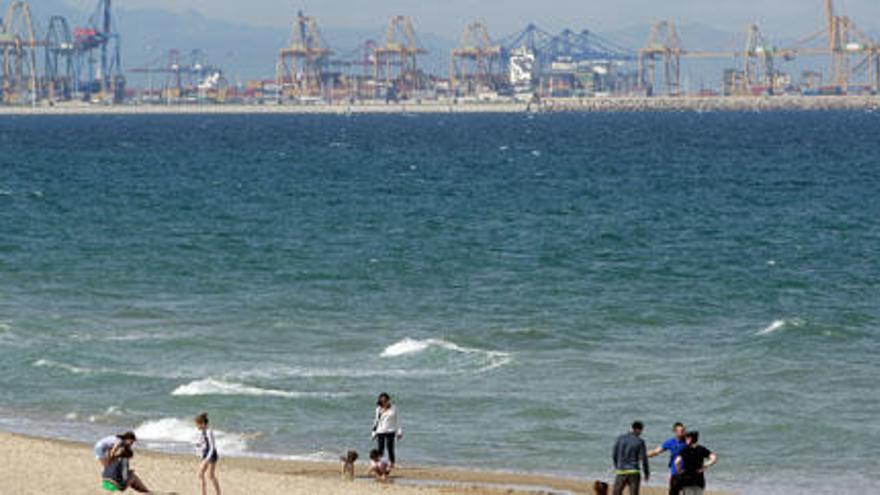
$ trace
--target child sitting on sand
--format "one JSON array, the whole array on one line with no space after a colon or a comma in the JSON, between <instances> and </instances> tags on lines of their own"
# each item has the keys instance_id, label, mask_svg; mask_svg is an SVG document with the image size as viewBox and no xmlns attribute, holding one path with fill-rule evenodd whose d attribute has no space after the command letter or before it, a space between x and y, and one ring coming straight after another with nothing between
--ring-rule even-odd
<instances>
[{"instance_id":1,"label":"child sitting on sand","mask_svg":"<svg viewBox=\"0 0 880 495\"><path fill-rule=\"evenodd\" d=\"M383 458L381 452L377 449L372 449L369 455L371 463L367 474L374 476L377 481L383 482L387 481L391 471L390 463L387 459Z\"/></svg>"},{"instance_id":2,"label":"child sitting on sand","mask_svg":"<svg viewBox=\"0 0 880 495\"><path fill-rule=\"evenodd\" d=\"M198 476L200 484L201 495L207 495L207 489L205 477L207 475L213 486L216 495L221 495L221 491L219 482L216 476L216 466L219 459L213 432L209 427L209 419L207 413L202 413L196 417L194 421L196 427L200 432L201 436L197 446L199 450L201 461L198 470Z\"/></svg>"},{"instance_id":3,"label":"child sitting on sand","mask_svg":"<svg viewBox=\"0 0 880 495\"><path fill-rule=\"evenodd\" d=\"M359 456L357 452L353 450L349 450L346 455L339 457L342 462L342 478L350 480L354 478L355 474L355 463Z\"/></svg>"},{"instance_id":4,"label":"child sitting on sand","mask_svg":"<svg viewBox=\"0 0 880 495\"><path fill-rule=\"evenodd\" d=\"M138 492L144 493L148 493L149 489L144 485L129 465L130 460L133 456L133 452L131 448L124 444L119 444L107 455L107 462L102 474L102 486L105 490L113 492L123 492L130 488Z\"/></svg>"}]
</instances>

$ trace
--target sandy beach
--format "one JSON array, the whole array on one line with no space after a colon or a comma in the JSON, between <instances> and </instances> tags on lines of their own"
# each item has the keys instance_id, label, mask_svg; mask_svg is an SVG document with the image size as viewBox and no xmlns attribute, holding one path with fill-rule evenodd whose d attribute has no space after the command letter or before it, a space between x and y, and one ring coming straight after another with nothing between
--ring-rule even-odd
<instances>
[{"instance_id":1,"label":"sandy beach","mask_svg":"<svg viewBox=\"0 0 880 495\"><path fill-rule=\"evenodd\" d=\"M459 493L479 495L514 494L591 494L592 490L586 482L535 475L428 468L404 467L397 470L392 484L379 484L363 477L364 463L358 465L358 479L351 481L341 479L338 466L332 463L300 462L239 458L225 458L218 472L225 494L257 494L276 493L309 495L386 494L402 495L415 494L421 495ZM94 495L102 492L99 486L99 470L88 445L65 441L39 439L10 434L0 433L0 462L4 466L0 482L0 495L23 495L53 493L64 493L68 495ZM132 465L150 488L160 493L194 494L199 491L194 473L198 463L195 457L148 452L139 449ZM641 491L648 495L660 495L665 491L655 486Z\"/></svg>"}]
</instances>

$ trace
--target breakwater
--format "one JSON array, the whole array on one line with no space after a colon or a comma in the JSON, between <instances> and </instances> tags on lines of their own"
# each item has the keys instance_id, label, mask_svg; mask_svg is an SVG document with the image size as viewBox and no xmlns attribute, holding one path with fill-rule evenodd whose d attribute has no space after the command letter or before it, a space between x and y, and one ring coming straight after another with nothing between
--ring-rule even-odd
<instances>
[{"instance_id":1,"label":"breakwater","mask_svg":"<svg viewBox=\"0 0 880 495\"><path fill-rule=\"evenodd\" d=\"M297 105L261 104L190 104L162 105L158 104L98 105L68 103L51 106L16 106L0 107L0 116L5 115L152 114L334 114L465 113L580 112L748 112L775 111L872 111L880 109L880 95L862 96L786 96L764 97L705 97L563 98L546 99L529 103L508 101L492 102L462 102L440 101L404 102L369 102Z\"/></svg>"}]
</instances>

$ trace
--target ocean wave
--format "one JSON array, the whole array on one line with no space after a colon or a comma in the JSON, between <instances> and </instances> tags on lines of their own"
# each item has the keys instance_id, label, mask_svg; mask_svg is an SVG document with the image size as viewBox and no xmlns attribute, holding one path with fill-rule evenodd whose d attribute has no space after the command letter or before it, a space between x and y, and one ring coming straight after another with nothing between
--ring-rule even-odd
<instances>
[{"instance_id":1,"label":"ocean wave","mask_svg":"<svg viewBox=\"0 0 880 495\"><path fill-rule=\"evenodd\" d=\"M382 357L393 357L422 352L428 349L433 342L439 345L447 344L444 341L431 339L427 340L417 340L409 338L406 338L385 348L380 355Z\"/></svg>"},{"instance_id":2,"label":"ocean wave","mask_svg":"<svg viewBox=\"0 0 880 495\"><path fill-rule=\"evenodd\" d=\"M123 417L128 413L123 407L117 406L110 406L101 414L90 415L87 420L91 423L95 423L112 422L117 418Z\"/></svg>"},{"instance_id":3,"label":"ocean wave","mask_svg":"<svg viewBox=\"0 0 880 495\"><path fill-rule=\"evenodd\" d=\"M164 418L145 422L134 429L139 441L144 443L147 448L179 448L186 445L193 446L199 438L199 433L192 421L182 420L178 418ZM234 433L213 429L218 451L222 454L238 454L247 451L247 440L254 436L238 433Z\"/></svg>"},{"instance_id":4,"label":"ocean wave","mask_svg":"<svg viewBox=\"0 0 880 495\"><path fill-rule=\"evenodd\" d=\"M32 362L33 367L60 370L76 375L116 375L141 378L156 379L178 379L181 377L177 374L167 374L102 368L91 368L73 365L67 363L46 359L40 359Z\"/></svg>"},{"instance_id":5,"label":"ocean wave","mask_svg":"<svg viewBox=\"0 0 880 495\"><path fill-rule=\"evenodd\" d=\"M255 396L289 398L333 398L349 396L349 394L324 392L311 392L289 391L256 387L247 385L208 378L194 381L178 387L170 394L174 396Z\"/></svg>"},{"instance_id":6,"label":"ocean wave","mask_svg":"<svg viewBox=\"0 0 880 495\"><path fill-rule=\"evenodd\" d=\"M376 369L364 368L359 369L342 367L338 368L314 368L291 366L277 366L250 370L234 374L235 378L244 380L251 379L260 379L271 380L285 378L308 378L312 379L333 378L366 378L411 377L419 377L448 375L451 371L444 369L419 369L397 368L380 368Z\"/></svg>"},{"instance_id":7,"label":"ocean wave","mask_svg":"<svg viewBox=\"0 0 880 495\"><path fill-rule=\"evenodd\" d=\"M295 397L345 397L351 394L304 392L290 392L252 387L238 382L283 380L292 378L323 379L343 378L348 379L388 378L393 377L421 378L480 373L501 367L511 362L513 357L510 353L466 347L441 339L419 339L405 338L385 348L379 355L380 359L360 359L358 366L347 365L336 367L313 366L282 363L264 363L260 366L244 370L228 371L214 379L203 379L181 386L175 391L176 395L271 395Z\"/></svg>"},{"instance_id":8,"label":"ocean wave","mask_svg":"<svg viewBox=\"0 0 880 495\"><path fill-rule=\"evenodd\" d=\"M97 373L96 371L88 368L76 366L47 359L40 359L32 363L33 367L42 368L57 369L66 371L73 374L80 375L88 375Z\"/></svg>"},{"instance_id":9,"label":"ocean wave","mask_svg":"<svg viewBox=\"0 0 880 495\"><path fill-rule=\"evenodd\" d=\"M796 318L793 319L781 319L773 321L770 325L765 328L757 333L757 335L768 335L774 333L787 327L799 327L804 324L803 320Z\"/></svg>"},{"instance_id":10,"label":"ocean wave","mask_svg":"<svg viewBox=\"0 0 880 495\"><path fill-rule=\"evenodd\" d=\"M476 372L483 372L495 369L510 363L513 356L509 353L461 346L447 340L430 338L421 340L409 338L405 338L386 347L379 356L383 358L397 358L422 354L434 350L454 356L464 356L462 360L455 364L464 366L473 365L477 366Z\"/></svg>"}]
</instances>

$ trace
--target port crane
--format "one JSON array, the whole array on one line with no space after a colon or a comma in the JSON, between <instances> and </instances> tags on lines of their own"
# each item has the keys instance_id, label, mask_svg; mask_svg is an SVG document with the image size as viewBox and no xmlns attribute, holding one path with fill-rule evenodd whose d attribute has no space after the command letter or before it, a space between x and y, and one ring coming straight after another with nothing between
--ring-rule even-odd
<instances>
[{"instance_id":1,"label":"port crane","mask_svg":"<svg viewBox=\"0 0 880 495\"><path fill-rule=\"evenodd\" d=\"M383 85L386 99L408 99L413 91L418 91L420 87L417 60L418 56L428 53L419 44L411 18L399 15L391 17L385 32L384 43L376 47L374 51L374 80L377 85Z\"/></svg>"},{"instance_id":2,"label":"port crane","mask_svg":"<svg viewBox=\"0 0 880 495\"><path fill-rule=\"evenodd\" d=\"M450 89L455 92L461 91L464 85L464 93L472 94L483 88L492 89L496 86L495 77L501 57L501 46L493 43L486 26L480 22L473 22L468 25L462 35L458 46L452 50L449 70L450 78Z\"/></svg>"},{"instance_id":3,"label":"port crane","mask_svg":"<svg viewBox=\"0 0 880 495\"><path fill-rule=\"evenodd\" d=\"M60 16L52 16L49 21L45 39L45 65L44 85L46 96L51 103L57 100L68 100L72 99L75 88L76 73L75 68L75 50L72 33L67 20Z\"/></svg>"},{"instance_id":4,"label":"port crane","mask_svg":"<svg viewBox=\"0 0 880 495\"><path fill-rule=\"evenodd\" d=\"M313 98L320 97L323 92L323 72L328 62L328 58L333 52L328 48L321 35L316 19L299 11L293 27L289 46L280 50L276 70L276 77L280 100L286 97L297 98Z\"/></svg>"},{"instance_id":5,"label":"port crane","mask_svg":"<svg viewBox=\"0 0 880 495\"><path fill-rule=\"evenodd\" d=\"M121 102L125 95L125 80L122 70L119 33L115 29L112 11L112 0L98 0L96 7L85 26L74 29L73 35L76 58L76 92L82 94L85 101L111 101L115 103Z\"/></svg>"},{"instance_id":6,"label":"port crane","mask_svg":"<svg viewBox=\"0 0 880 495\"><path fill-rule=\"evenodd\" d=\"M37 48L45 44L41 41L37 40L29 4L21 1L11 2L8 7L5 16L0 24L0 64L2 64L2 102L9 104L16 103L29 96L34 102L39 91L38 69L36 59Z\"/></svg>"}]
</instances>

